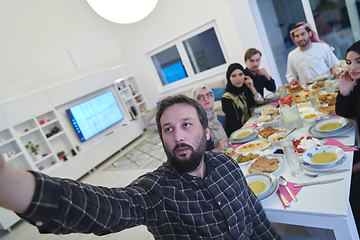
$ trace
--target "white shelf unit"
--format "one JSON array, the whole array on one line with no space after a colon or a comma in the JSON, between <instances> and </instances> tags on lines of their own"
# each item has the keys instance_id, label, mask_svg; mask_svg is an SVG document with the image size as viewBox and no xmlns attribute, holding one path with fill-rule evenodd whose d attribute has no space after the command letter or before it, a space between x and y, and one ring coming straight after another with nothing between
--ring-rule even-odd
<instances>
[{"instance_id":1,"label":"white shelf unit","mask_svg":"<svg viewBox=\"0 0 360 240\"><path fill-rule=\"evenodd\" d=\"M117 90L117 92L124 104L128 113L132 119L137 119L141 114L145 113L147 109L147 105L141 92L136 80L132 74L131 76L119 79L114 82L114 85Z\"/></svg>"},{"instance_id":2,"label":"white shelf unit","mask_svg":"<svg viewBox=\"0 0 360 240\"><path fill-rule=\"evenodd\" d=\"M58 153L62 151L67 155L66 160L70 159L74 150L76 154L75 147L71 143L64 130L59 120L56 115L55 110L49 110L43 114L35 116L28 120L22 122L13 126L14 130L25 150L26 146L29 141L39 145L39 154L36 156L27 149L26 152L30 157L31 161L27 163L30 168L25 168L29 170L41 171L47 173L64 159L58 159Z\"/></svg>"}]
</instances>

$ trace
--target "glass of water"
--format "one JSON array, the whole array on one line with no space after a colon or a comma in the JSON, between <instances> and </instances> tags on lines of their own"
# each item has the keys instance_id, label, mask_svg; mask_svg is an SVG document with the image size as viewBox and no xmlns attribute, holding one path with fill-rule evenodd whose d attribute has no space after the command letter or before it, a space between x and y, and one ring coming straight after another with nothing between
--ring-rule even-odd
<instances>
[{"instance_id":1,"label":"glass of water","mask_svg":"<svg viewBox=\"0 0 360 240\"><path fill-rule=\"evenodd\" d=\"M325 89L328 94L332 94L335 93L335 88L332 80L328 80L330 81L326 81L325 84Z\"/></svg>"}]
</instances>

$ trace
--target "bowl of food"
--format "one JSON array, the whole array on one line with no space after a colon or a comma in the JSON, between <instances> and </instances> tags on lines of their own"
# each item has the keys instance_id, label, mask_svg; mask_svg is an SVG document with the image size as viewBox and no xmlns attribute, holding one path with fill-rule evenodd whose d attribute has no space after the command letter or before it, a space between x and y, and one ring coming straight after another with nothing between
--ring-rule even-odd
<instances>
[{"instance_id":1,"label":"bowl of food","mask_svg":"<svg viewBox=\"0 0 360 240\"><path fill-rule=\"evenodd\" d=\"M261 151L252 151L254 152L242 153L244 154L238 153L236 155L232 157L238 162L239 166L243 166L246 165L255 160L259 157L263 155L263 152Z\"/></svg>"},{"instance_id":2,"label":"bowl of food","mask_svg":"<svg viewBox=\"0 0 360 240\"><path fill-rule=\"evenodd\" d=\"M253 173L255 174L250 174L245 176L247 182L250 188L259 199L263 198L264 197L268 194L269 194L270 188L273 183L273 181L269 174L265 173Z\"/></svg>"},{"instance_id":3,"label":"bowl of food","mask_svg":"<svg viewBox=\"0 0 360 240\"><path fill-rule=\"evenodd\" d=\"M254 130L253 128L242 128L235 131L231 134L230 139L237 141L243 141L249 138L253 134Z\"/></svg>"},{"instance_id":4,"label":"bowl of food","mask_svg":"<svg viewBox=\"0 0 360 240\"><path fill-rule=\"evenodd\" d=\"M276 146L281 146L281 143L285 141L288 141L287 134L286 132L280 132L273 134L268 137L269 142L273 145Z\"/></svg>"},{"instance_id":5,"label":"bowl of food","mask_svg":"<svg viewBox=\"0 0 360 240\"><path fill-rule=\"evenodd\" d=\"M311 165L322 166L324 166L322 167L334 165L337 161L343 157L344 153L343 149L340 148L336 146L327 146L325 145L321 146L310 149L303 154L303 161Z\"/></svg>"},{"instance_id":6,"label":"bowl of food","mask_svg":"<svg viewBox=\"0 0 360 240\"><path fill-rule=\"evenodd\" d=\"M301 116L302 120L305 121L305 122L310 124L315 122L320 118L318 113L314 112L310 112L310 113L305 114Z\"/></svg>"},{"instance_id":7,"label":"bowl of food","mask_svg":"<svg viewBox=\"0 0 360 240\"><path fill-rule=\"evenodd\" d=\"M300 108L299 111L300 116L310 113L315 112L315 109L311 107L302 107L304 108Z\"/></svg>"}]
</instances>

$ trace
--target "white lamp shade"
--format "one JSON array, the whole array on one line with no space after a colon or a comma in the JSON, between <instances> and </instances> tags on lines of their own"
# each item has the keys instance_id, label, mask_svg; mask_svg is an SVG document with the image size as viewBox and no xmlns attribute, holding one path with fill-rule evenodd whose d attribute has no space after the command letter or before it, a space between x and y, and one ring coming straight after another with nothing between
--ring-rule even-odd
<instances>
[{"instance_id":1,"label":"white lamp shade","mask_svg":"<svg viewBox=\"0 0 360 240\"><path fill-rule=\"evenodd\" d=\"M136 22L141 20L150 14L157 4L158 0L87 0L88 3L95 12L104 18L112 22L116 23L127 24Z\"/></svg>"}]
</instances>

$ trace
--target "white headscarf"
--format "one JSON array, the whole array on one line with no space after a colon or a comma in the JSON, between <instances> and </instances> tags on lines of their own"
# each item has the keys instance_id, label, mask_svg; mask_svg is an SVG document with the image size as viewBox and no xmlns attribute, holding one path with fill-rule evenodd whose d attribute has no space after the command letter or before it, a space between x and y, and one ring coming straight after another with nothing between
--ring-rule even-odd
<instances>
[{"instance_id":1,"label":"white headscarf","mask_svg":"<svg viewBox=\"0 0 360 240\"><path fill-rule=\"evenodd\" d=\"M209 128L210 130L210 135L211 139L214 143L215 148L218 144L219 140L228 138L224 129L219 121L218 122L217 116L213 110L212 111L212 107L210 110L205 110L207 114ZM212 92L211 88L209 86L205 85L197 85L193 90L193 98L197 101L198 101L197 97L200 91L205 88L206 89L210 92Z\"/></svg>"}]
</instances>

